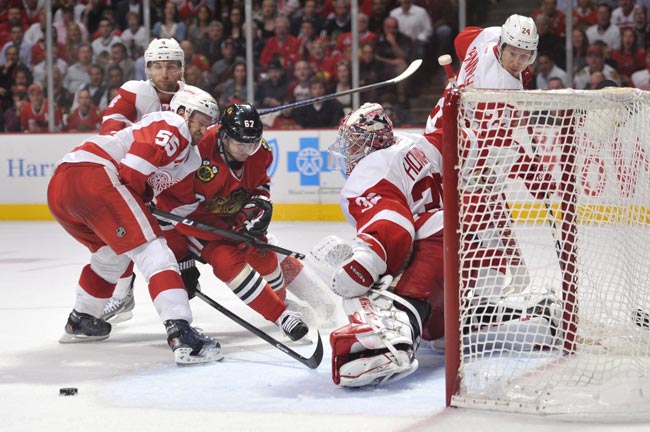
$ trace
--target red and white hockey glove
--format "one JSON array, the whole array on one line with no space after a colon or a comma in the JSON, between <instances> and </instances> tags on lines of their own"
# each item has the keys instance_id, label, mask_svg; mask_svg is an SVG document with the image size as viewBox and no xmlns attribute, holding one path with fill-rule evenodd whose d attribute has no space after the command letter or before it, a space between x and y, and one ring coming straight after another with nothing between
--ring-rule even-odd
<instances>
[{"instance_id":1,"label":"red and white hockey glove","mask_svg":"<svg viewBox=\"0 0 650 432\"><path fill-rule=\"evenodd\" d=\"M543 163L537 155L532 158L522 150L522 154L518 160L514 165L511 172L512 178L517 177L523 180L530 193L538 200L544 200L550 195L556 192L557 188L557 184L552 174L547 170Z\"/></svg>"}]
</instances>

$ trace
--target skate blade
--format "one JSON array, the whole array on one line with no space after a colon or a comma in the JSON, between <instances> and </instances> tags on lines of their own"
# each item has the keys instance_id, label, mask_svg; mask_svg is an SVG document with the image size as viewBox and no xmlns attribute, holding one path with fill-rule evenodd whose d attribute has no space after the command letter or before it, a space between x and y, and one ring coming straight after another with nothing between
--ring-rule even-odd
<instances>
[{"instance_id":1,"label":"skate blade","mask_svg":"<svg viewBox=\"0 0 650 432\"><path fill-rule=\"evenodd\" d=\"M112 324L116 324L124 322L129 320L133 318L133 313L134 312L128 311L116 315L110 318L105 320L105 321L110 323Z\"/></svg>"},{"instance_id":2,"label":"skate blade","mask_svg":"<svg viewBox=\"0 0 650 432\"><path fill-rule=\"evenodd\" d=\"M99 341L107 339L111 335L109 334L101 336L96 336L76 335L72 334L64 333L59 340L59 343L81 343L86 342Z\"/></svg>"},{"instance_id":3,"label":"skate blade","mask_svg":"<svg viewBox=\"0 0 650 432\"><path fill-rule=\"evenodd\" d=\"M221 361L224 357L219 348L204 350L204 352L199 355L191 355L192 348L186 347L181 347L174 350L174 355L176 364L184 366L189 365L206 364Z\"/></svg>"}]
</instances>

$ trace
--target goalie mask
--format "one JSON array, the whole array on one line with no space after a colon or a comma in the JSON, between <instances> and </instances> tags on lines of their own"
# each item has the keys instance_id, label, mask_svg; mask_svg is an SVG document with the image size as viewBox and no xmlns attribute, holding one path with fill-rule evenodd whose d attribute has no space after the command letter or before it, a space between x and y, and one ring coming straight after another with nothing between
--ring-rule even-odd
<instances>
[{"instance_id":1,"label":"goalie mask","mask_svg":"<svg viewBox=\"0 0 650 432\"><path fill-rule=\"evenodd\" d=\"M188 120L195 111L200 112L211 118L211 124L217 123L219 116L219 110L217 102L211 95L197 87L189 85L184 85L181 90L175 93L170 103L170 109L177 114L179 109L184 108L184 119Z\"/></svg>"},{"instance_id":2,"label":"goalie mask","mask_svg":"<svg viewBox=\"0 0 650 432\"><path fill-rule=\"evenodd\" d=\"M501 28L501 32L498 45L499 53L499 59L501 59L502 52L505 44L518 48L531 51L532 55L528 64L529 65L534 62L537 54L537 49L539 38L535 22L532 18L519 15L513 13L506 21Z\"/></svg>"},{"instance_id":3,"label":"goalie mask","mask_svg":"<svg viewBox=\"0 0 650 432\"><path fill-rule=\"evenodd\" d=\"M338 132L338 136L336 140L328 149L329 154L328 163L329 168L334 170L343 168L348 176L359 161L373 151L389 147L393 142L392 122L380 104L374 103L365 103L358 109L347 115L343 120Z\"/></svg>"}]
</instances>

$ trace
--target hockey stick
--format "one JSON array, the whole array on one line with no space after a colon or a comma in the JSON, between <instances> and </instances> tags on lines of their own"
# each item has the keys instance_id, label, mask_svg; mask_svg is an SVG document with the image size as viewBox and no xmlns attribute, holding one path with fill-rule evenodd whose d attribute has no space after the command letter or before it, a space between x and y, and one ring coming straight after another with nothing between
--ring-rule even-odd
<instances>
[{"instance_id":1,"label":"hockey stick","mask_svg":"<svg viewBox=\"0 0 650 432\"><path fill-rule=\"evenodd\" d=\"M323 356L323 344L321 339L320 332L317 332L318 339L316 348L313 354L307 358L283 344L229 310L222 305L206 295L199 290L196 290L195 295L206 303L214 308L235 322L240 325L286 354L312 369L316 369L321 363Z\"/></svg>"},{"instance_id":2,"label":"hockey stick","mask_svg":"<svg viewBox=\"0 0 650 432\"><path fill-rule=\"evenodd\" d=\"M305 258L305 255L301 253L292 251L276 245L274 245L261 241L254 237L225 230L214 227L198 222L170 213L153 208L151 211L154 215L164 219L175 221L198 229L203 231L208 232L242 243L249 244L257 248L270 250L274 252L301 260Z\"/></svg>"},{"instance_id":3,"label":"hockey stick","mask_svg":"<svg viewBox=\"0 0 650 432\"><path fill-rule=\"evenodd\" d=\"M374 89L401 82L412 75L422 64L422 59L416 59L399 75L397 77L381 82L343 91L341 92L315 97L293 102L280 106L258 110L260 116L287 109L291 109L313 104L336 98L350 94L361 92Z\"/></svg>"}]
</instances>

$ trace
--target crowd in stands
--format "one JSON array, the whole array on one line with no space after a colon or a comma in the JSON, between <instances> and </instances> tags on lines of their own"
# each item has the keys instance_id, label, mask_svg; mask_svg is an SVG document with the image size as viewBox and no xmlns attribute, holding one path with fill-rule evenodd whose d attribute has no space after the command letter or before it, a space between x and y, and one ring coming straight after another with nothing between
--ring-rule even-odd
<instances>
[{"instance_id":1,"label":"crowd in stands","mask_svg":"<svg viewBox=\"0 0 650 432\"><path fill-rule=\"evenodd\" d=\"M604 79L619 86L650 90L650 29L649 16L650 0L573 0L572 14L573 20L572 37L573 49L572 82L567 82L565 47L566 19L567 0L541 0L531 15L535 20L540 37L537 60L534 67L535 77L527 88L547 89L554 78L554 88L595 89Z\"/></svg>"},{"instance_id":2,"label":"crowd in stands","mask_svg":"<svg viewBox=\"0 0 650 432\"><path fill-rule=\"evenodd\" d=\"M258 109L283 105L293 101L349 89L351 85L352 46L350 0L253 0L253 32L254 70L248 71L245 59L244 0L150 0L150 39L143 26L143 3L138 0L52 0L53 26L52 30L54 99L47 99L48 68L45 57L46 15L42 0L0 0L0 132L48 132L48 105L53 103L55 128L59 131L87 132L99 129L103 112L126 80L146 80L143 54L151 38L176 38L185 52L185 81L212 93L222 106L247 100L246 75L254 74L254 100ZM359 0L359 36L360 86L395 77L417 57L427 61L419 78L429 78L438 54L450 52L457 29L457 13L455 0ZM352 98L348 96L263 117L268 128L335 127L343 115L351 110ZM408 84L360 94L361 101L381 102L389 106L398 127L412 122L407 109L409 101L422 82Z\"/></svg>"}]
</instances>

